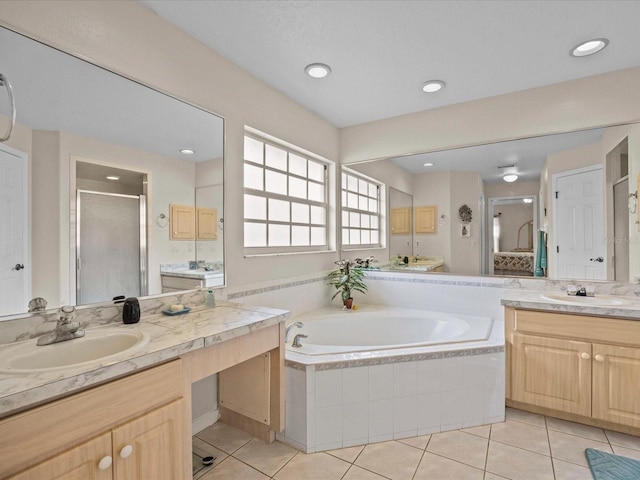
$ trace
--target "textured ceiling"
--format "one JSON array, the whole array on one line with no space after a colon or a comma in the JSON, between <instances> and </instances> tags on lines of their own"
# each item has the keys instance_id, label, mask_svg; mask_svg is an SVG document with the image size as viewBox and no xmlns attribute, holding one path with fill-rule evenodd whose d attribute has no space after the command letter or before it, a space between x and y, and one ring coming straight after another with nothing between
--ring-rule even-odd
<instances>
[{"instance_id":1,"label":"textured ceiling","mask_svg":"<svg viewBox=\"0 0 640 480\"><path fill-rule=\"evenodd\" d=\"M532 1L528 0L494 1L411 1L299 0L293 1L193 0L140 0L144 5L262 80L338 127L342 127L559 82L640 65L637 47L640 43L640 1ZM579 42L596 37L607 37L610 41L608 48L593 57L573 58L568 51ZM333 68L332 74L327 79L313 79L305 75L304 67L311 62L325 62ZM429 95L421 91L422 82L439 78L448 84L443 91Z\"/></svg>"}]
</instances>

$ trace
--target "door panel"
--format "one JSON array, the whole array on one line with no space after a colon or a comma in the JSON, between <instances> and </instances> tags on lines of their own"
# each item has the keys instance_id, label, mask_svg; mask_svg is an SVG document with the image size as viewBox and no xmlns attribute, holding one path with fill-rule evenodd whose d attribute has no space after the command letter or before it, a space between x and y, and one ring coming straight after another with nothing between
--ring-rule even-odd
<instances>
[{"instance_id":1,"label":"door panel","mask_svg":"<svg viewBox=\"0 0 640 480\"><path fill-rule=\"evenodd\" d=\"M640 378L640 349L616 346L593 344L594 359L593 366L593 417L634 427L640 427L640 397L635 390Z\"/></svg>"},{"instance_id":2,"label":"door panel","mask_svg":"<svg viewBox=\"0 0 640 480\"><path fill-rule=\"evenodd\" d=\"M555 244L557 263L557 274L559 278L583 279L606 279L606 256L605 239L602 233L605 229L604 214L602 168L555 177L555 185L557 198L555 202L555 213L556 237ZM603 261L594 261L601 256Z\"/></svg>"},{"instance_id":3,"label":"door panel","mask_svg":"<svg viewBox=\"0 0 640 480\"><path fill-rule=\"evenodd\" d=\"M533 336L514 333L512 357L513 367L511 374L512 394L513 400L572 413L589 416L591 412L591 344L584 342Z\"/></svg>"}]
</instances>

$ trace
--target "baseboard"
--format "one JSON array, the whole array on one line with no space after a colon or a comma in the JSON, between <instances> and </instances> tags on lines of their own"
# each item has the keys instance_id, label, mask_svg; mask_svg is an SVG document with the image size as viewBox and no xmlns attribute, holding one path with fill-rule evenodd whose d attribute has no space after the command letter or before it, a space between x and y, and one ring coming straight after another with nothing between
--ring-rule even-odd
<instances>
[{"instance_id":1,"label":"baseboard","mask_svg":"<svg viewBox=\"0 0 640 480\"><path fill-rule=\"evenodd\" d=\"M217 422L220 417L219 409L214 409L200 416L192 421L192 435L196 434Z\"/></svg>"}]
</instances>

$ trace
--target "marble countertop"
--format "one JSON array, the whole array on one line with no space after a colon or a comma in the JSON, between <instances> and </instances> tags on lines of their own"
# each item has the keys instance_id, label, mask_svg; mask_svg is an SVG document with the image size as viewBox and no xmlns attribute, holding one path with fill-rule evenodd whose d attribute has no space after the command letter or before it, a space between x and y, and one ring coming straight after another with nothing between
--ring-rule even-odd
<instances>
[{"instance_id":1,"label":"marble countertop","mask_svg":"<svg viewBox=\"0 0 640 480\"><path fill-rule=\"evenodd\" d=\"M598 297L605 299L618 298L624 303L620 305L609 305L581 304L582 297L572 297L567 295L565 301L571 303L563 303L543 298L543 295L552 293L563 295L563 292L551 292L511 289L506 289L501 302L502 306L526 309L530 309L560 313L566 313L603 316L636 320L640 320L640 298L635 296L609 295L595 295L591 301L597 302Z\"/></svg>"},{"instance_id":2,"label":"marble countertop","mask_svg":"<svg viewBox=\"0 0 640 480\"><path fill-rule=\"evenodd\" d=\"M161 271L161 275L177 277L188 278L203 279L218 278L223 276L223 272L217 271L207 271L203 269L199 269L195 270L183 269L185 270L179 270Z\"/></svg>"},{"instance_id":3,"label":"marble countertop","mask_svg":"<svg viewBox=\"0 0 640 480\"><path fill-rule=\"evenodd\" d=\"M138 370L176 358L183 354L200 349L274 325L289 318L289 311L219 301L216 308L197 307L186 314L173 316L159 315L143 317L138 324L126 325L121 323L92 328L96 331L102 328L118 328L142 331L148 335L149 341L101 361L67 368L17 374L0 373L0 418L29 407L134 372ZM35 347L36 339L30 339L36 349L48 347ZM15 343L1 346L6 349Z\"/></svg>"}]
</instances>

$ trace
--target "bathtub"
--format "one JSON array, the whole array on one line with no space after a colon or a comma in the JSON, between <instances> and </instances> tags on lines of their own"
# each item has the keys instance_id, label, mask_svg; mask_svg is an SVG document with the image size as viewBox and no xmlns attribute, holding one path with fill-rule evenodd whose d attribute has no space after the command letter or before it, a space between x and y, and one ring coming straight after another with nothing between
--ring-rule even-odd
<instances>
[{"instance_id":1,"label":"bathtub","mask_svg":"<svg viewBox=\"0 0 640 480\"><path fill-rule=\"evenodd\" d=\"M301 321L305 326L290 328L285 355L286 393L286 428L278 439L308 453L418 436L444 431L505 421L505 382L504 321L490 318L385 306L361 305L357 311L347 311L333 306L293 317L290 322ZM308 336L300 339L301 347L296 349L291 345L297 333Z\"/></svg>"},{"instance_id":2,"label":"bathtub","mask_svg":"<svg viewBox=\"0 0 640 480\"><path fill-rule=\"evenodd\" d=\"M293 319L304 323L302 328L292 327L288 337L287 347L301 354L312 355L341 354L356 352L374 351L486 340L491 333L493 322L489 317L475 317L395 307L365 305L355 310L344 310L334 307L325 308L299 316ZM292 347L293 338L298 334L308 335L299 341L303 347L296 348Z\"/></svg>"}]
</instances>

